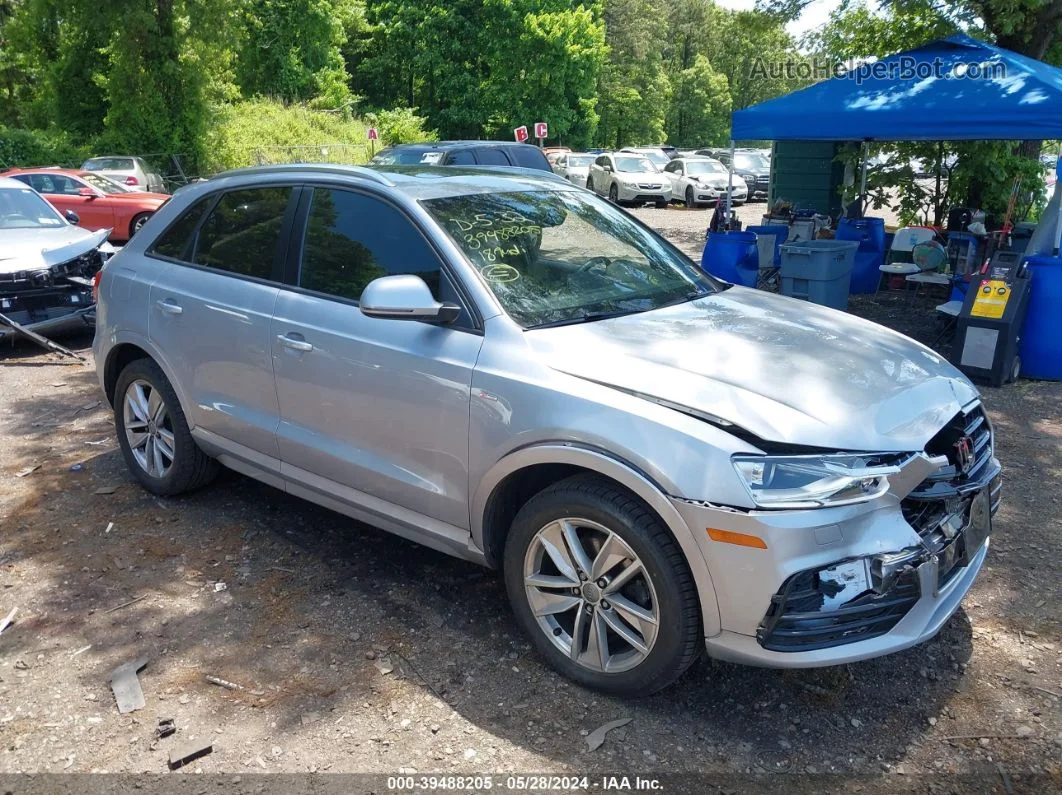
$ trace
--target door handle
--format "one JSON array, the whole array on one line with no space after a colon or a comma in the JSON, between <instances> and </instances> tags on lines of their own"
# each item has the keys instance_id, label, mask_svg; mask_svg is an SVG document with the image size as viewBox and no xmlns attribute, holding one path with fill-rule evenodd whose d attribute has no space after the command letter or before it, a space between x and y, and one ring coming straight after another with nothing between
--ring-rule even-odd
<instances>
[{"instance_id":1,"label":"door handle","mask_svg":"<svg viewBox=\"0 0 1062 795\"><path fill-rule=\"evenodd\" d=\"M313 345L305 340L296 339L286 334L281 334L276 337L282 345L296 351L307 352L313 350Z\"/></svg>"},{"instance_id":2,"label":"door handle","mask_svg":"<svg viewBox=\"0 0 1062 795\"><path fill-rule=\"evenodd\" d=\"M164 300L159 300L155 303L163 312L174 315L179 315L183 313L183 308L171 299L166 299Z\"/></svg>"}]
</instances>

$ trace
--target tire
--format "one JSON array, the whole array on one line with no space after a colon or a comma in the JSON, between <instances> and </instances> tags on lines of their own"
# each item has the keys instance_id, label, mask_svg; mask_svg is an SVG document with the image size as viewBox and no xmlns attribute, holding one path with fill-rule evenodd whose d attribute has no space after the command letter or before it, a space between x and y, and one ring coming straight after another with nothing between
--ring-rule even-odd
<instances>
[{"instance_id":1,"label":"tire","mask_svg":"<svg viewBox=\"0 0 1062 795\"><path fill-rule=\"evenodd\" d=\"M656 200L655 205L656 209L667 209L669 202L666 200Z\"/></svg>"},{"instance_id":2,"label":"tire","mask_svg":"<svg viewBox=\"0 0 1062 795\"><path fill-rule=\"evenodd\" d=\"M220 465L200 449L192 437L186 419L175 392L157 363L150 358L140 358L127 365L117 379L114 396L114 416L119 445L128 468L145 489L156 495L172 496L200 488L215 479ZM143 398L139 403L141 416L149 416L150 422L143 422L131 401L134 394ZM135 450L132 445L133 437L151 437ZM138 434L136 428L145 426L145 433ZM162 413L156 411L161 399ZM143 411L145 405L150 407L150 411ZM164 452L168 448L172 456ZM167 457L170 465L165 466Z\"/></svg>"},{"instance_id":3,"label":"tire","mask_svg":"<svg viewBox=\"0 0 1062 795\"><path fill-rule=\"evenodd\" d=\"M692 186L687 186L685 193L684 203L686 207L691 209L697 207L696 203L695 196Z\"/></svg>"},{"instance_id":4,"label":"tire","mask_svg":"<svg viewBox=\"0 0 1062 795\"><path fill-rule=\"evenodd\" d=\"M587 189L592 190L590 191L595 191L594 185L592 177L588 177L586 185Z\"/></svg>"},{"instance_id":5,"label":"tire","mask_svg":"<svg viewBox=\"0 0 1062 795\"><path fill-rule=\"evenodd\" d=\"M618 190L614 182L609 188L608 193L608 200L616 204L620 204L618 196Z\"/></svg>"},{"instance_id":6,"label":"tire","mask_svg":"<svg viewBox=\"0 0 1062 795\"><path fill-rule=\"evenodd\" d=\"M154 213L149 212L143 212L134 216L130 223L129 232L129 237L132 238L135 234Z\"/></svg>"},{"instance_id":7,"label":"tire","mask_svg":"<svg viewBox=\"0 0 1062 795\"><path fill-rule=\"evenodd\" d=\"M644 697L673 683L695 660L704 646L697 592L687 563L677 544L658 517L640 500L597 475L577 475L555 484L530 499L517 513L506 541L503 565L507 592L519 625L550 664L567 677L588 688L625 697ZM600 627L606 627L606 655L595 654L589 638ZM548 550L555 540L563 546L562 558L575 564L565 572ZM611 562L595 573L592 560L596 560L606 538ZM616 579L628 567L637 571L613 593L607 579ZM565 521L583 552L583 566L565 536ZM616 619L629 635L641 640L641 651L614 630ZM526 581L527 576L553 576L541 588ZM657 621L627 620L626 615L651 615ZM589 560L591 569L584 581L572 569L584 569ZM579 661L572 658L571 651L576 636ZM641 564L640 570L630 565L631 555Z\"/></svg>"}]
</instances>

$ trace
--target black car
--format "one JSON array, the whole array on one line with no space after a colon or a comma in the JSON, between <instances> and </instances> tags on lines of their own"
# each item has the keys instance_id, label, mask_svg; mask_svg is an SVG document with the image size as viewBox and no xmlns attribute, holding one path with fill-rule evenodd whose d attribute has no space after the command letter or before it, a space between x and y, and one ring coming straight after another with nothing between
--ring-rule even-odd
<instances>
[{"instance_id":1,"label":"black car","mask_svg":"<svg viewBox=\"0 0 1062 795\"><path fill-rule=\"evenodd\" d=\"M382 151L371 160L372 165L452 165L519 167L536 169L553 173L550 164L539 148L529 144L500 141L446 141L438 142L396 145Z\"/></svg>"},{"instance_id":2,"label":"black car","mask_svg":"<svg viewBox=\"0 0 1062 795\"><path fill-rule=\"evenodd\" d=\"M768 194L770 175L770 162L756 151L738 150L734 154L734 173L742 178L747 183L749 200L756 198L766 198ZM726 166L730 167L730 151L726 149L704 149L696 151L696 155L712 157L720 161Z\"/></svg>"}]
</instances>

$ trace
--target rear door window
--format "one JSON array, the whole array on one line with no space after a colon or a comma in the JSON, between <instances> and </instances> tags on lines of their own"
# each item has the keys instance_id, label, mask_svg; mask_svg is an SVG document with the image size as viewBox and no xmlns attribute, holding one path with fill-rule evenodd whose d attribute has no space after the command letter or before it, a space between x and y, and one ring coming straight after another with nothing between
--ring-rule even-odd
<instances>
[{"instance_id":1,"label":"rear door window","mask_svg":"<svg viewBox=\"0 0 1062 795\"><path fill-rule=\"evenodd\" d=\"M450 153L447 161L447 165L476 165L476 160L472 151L468 149L459 149Z\"/></svg>"},{"instance_id":2,"label":"rear door window","mask_svg":"<svg viewBox=\"0 0 1062 795\"><path fill-rule=\"evenodd\" d=\"M282 234L285 216L294 189L290 187L265 187L232 191L223 195L203 222L194 249L192 263L236 274L269 280L277 279L279 258L278 250Z\"/></svg>"},{"instance_id":3,"label":"rear door window","mask_svg":"<svg viewBox=\"0 0 1062 795\"><path fill-rule=\"evenodd\" d=\"M512 164L501 149L494 147L484 147L476 151L476 156L477 160L481 165L498 166L508 166Z\"/></svg>"}]
</instances>

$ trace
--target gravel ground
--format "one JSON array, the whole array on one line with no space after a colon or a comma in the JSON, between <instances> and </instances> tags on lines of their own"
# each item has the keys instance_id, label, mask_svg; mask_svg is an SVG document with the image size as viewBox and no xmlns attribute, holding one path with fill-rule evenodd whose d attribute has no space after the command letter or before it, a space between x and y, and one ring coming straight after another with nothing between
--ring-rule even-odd
<instances>
[{"instance_id":1,"label":"gravel ground","mask_svg":"<svg viewBox=\"0 0 1062 795\"><path fill-rule=\"evenodd\" d=\"M996 519L990 561L959 611L934 641L891 657L831 669L785 672L700 661L674 688L644 701L622 701L584 691L551 672L516 631L500 581L493 573L421 548L231 473L199 493L176 499L156 499L134 485L115 446L111 415L97 388L87 337L66 340L91 359L88 365L64 364L32 347L5 344L0 353L0 616L17 606L16 622L0 636L0 773L100 771L165 774L168 751L181 741L210 738L214 750L170 779L200 772L276 782L249 774L282 772L709 773L687 791L1060 791L1062 652L1059 532L1062 528L1062 384L1023 382L984 394L1006 472L1005 501ZM931 341L930 301L886 294L854 304L852 310ZM107 680L113 668L142 656L150 660L140 676L147 708L119 716ZM641 210L635 212L688 249L698 249L707 213ZM618 717L632 719L589 752L585 735ZM156 740L152 732L161 716L176 718L177 736ZM56 791L59 785L14 786L1 791ZM210 684L207 674L237 684L238 690ZM765 776L734 787L731 775Z\"/></svg>"}]
</instances>

